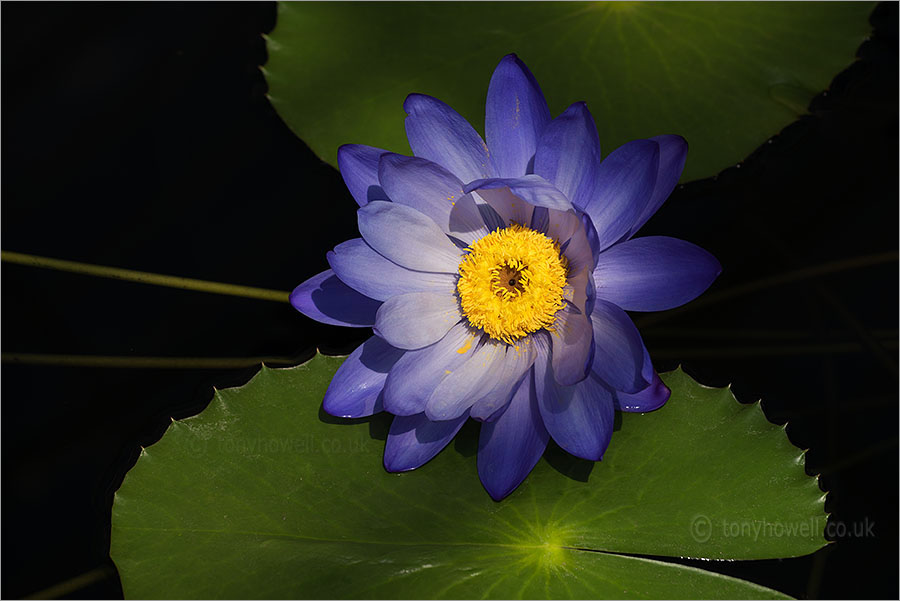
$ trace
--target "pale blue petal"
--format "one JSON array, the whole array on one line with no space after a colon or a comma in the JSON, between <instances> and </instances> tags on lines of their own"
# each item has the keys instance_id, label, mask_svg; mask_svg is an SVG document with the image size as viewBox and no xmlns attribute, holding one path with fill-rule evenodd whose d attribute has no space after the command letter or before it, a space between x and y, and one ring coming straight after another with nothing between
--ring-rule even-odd
<instances>
[{"instance_id":1,"label":"pale blue petal","mask_svg":"<svg viewBox=\"0 0 900 601\"><path fill-rule=\"evenodd\" d=\"M414 270L449 273L456 273L462 257L460 249L456 247L434 221L422 213L410 207L392 202L374 201L357 210L359 230L366 242L381 255L403 267Z\"/></svg>"},{"instance_id":2,"label":"pale blue petal","mask_svg":"<svg viewBox=\"0 0 900 601\"><path fill-rule=\"evenodd\" d=\"M453 274L415 271L404 268L383 257L359 237L340 244L327 254L327 259L335 274L347 285L365 295L376 300L386 300L396 295L411 292L431 291L453 294L456 286L457 276Z\"/></svg>"},{"instance_id":3,"label":"pale blue petal","mask_svg":"<svg viewBox=\"0 0 900 601\"><path fill-rule=\"evenodd\" d=\"M457 299L454 294L430 292L412 292L391 297L381 305L377 312L374 328L374 332L396 347L407 350L420 349L441 340L450 329L461 320Z\"/></svg>"},{"instance_id":4,"label":"pale blue petal","mask_svg":"<svg viewBox=\"0 0 900 601\"><path fill-rule=\"evenodd\" d=\"M456 325L438 342L425 348L405 353L392 368L385 384L384 393L384 408L395 415L415 415L424 411L426 402L442 379L455 370L474 354L480 334L475 332L463 321Z\"/></svg>"}]
</instances>

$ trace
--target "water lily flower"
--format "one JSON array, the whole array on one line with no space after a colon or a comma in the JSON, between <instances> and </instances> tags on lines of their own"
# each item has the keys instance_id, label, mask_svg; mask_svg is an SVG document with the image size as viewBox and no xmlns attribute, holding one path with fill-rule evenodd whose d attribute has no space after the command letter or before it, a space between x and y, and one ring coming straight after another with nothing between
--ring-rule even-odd
<instances>
[{"instance_id":1,"label":"water lily flower","mask_svg":"<svg viewBox=\"0 0 900 601\"><path fill-rule=\"evenodd\" d=\"M665 135L628 142L601 159L599 137L587 105L578 101L553 120L535 77L515 55L507 55L494 70L487 93L484 140L464 118L443 102L423 94L410 94L404 104L411 157L364 145L342 145L337 156L342 177L358 205L359 238L345 241L326 255L330 268L295 288L290 302L306 316L331 325L373 328L374 335L354 351L338 369L323 399L326 413L356 419L384 410L394 415L384 452L384 467L391 472L412 471L444 449L469 417L481 421L477 468L484 487L495 501L504 498L522 482L541 457L550 438L571 455L599 461L610 444L615 410L644 412L658 409L670 395L655 371L640 335L626 311L660 311L682 305L705 291L722 269L713 255L690 243L669 237L632 237L673 191L686 159L687 143L678 135Z\"/></svg>"}]
</instances>

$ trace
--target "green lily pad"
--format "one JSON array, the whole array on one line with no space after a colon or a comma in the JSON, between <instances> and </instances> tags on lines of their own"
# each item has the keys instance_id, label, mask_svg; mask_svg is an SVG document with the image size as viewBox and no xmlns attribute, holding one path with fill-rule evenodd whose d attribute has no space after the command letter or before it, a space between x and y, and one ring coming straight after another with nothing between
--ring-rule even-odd
<instances>
[{"instance_id":1,"label":"green lily pad","mask_svg":"<svg viewBox=\"0 0 900 601\"><path fill-rule=\"evenodd\" d=\"M805 475L803 453L791 445L783 431L765 419L758 405L740 405L727 389L703 388L680 370L662 376L674 393L664 408L649 414L624 414L603 462L582 462L557 450L548 452L525 482L503 502L493 502L481 486L475 469L477 426L464 428L454 443L423 468L405 474L387 474L380 463L389 416L382 415L366 420L336 420L320 413L321 397L342 359L318 356L306 364L290 369L264 369L243 387L219 391L202 414L173 423L161 441L144 451L116 495L113 509L111 555L118 566L126 596L141 598L581 598L780 597L778 592L710 572L620 553L729 559L788 557L810 553L824 545L824 497L815 478Z\"/></svg>"},{"instance_id":2,"label":"green lily pad","mask_svg":"<svg viewBox=\"0 0 900 601\"><path fill-rule=\"evenodd\" d=\"M272 102L286 123L323 159L336 166L336 149L343 143L362 143L408 154L402 102L412 92L430 94L450 104L483 133L484 105L490 74L502 56L514 51L528 64L541 85L554 116L574 101L586 100L594 116L606 153L629 140L668 133L682 134L691 144L683 179L707 177L738 162L804 112L814 96L826 88L836 74L854 61L855 51L870 31L867 19L874 2L613 2L323 3L280 3L276 28L268 38L269 59L265 69Z\"/></svg>"}]
</instances>

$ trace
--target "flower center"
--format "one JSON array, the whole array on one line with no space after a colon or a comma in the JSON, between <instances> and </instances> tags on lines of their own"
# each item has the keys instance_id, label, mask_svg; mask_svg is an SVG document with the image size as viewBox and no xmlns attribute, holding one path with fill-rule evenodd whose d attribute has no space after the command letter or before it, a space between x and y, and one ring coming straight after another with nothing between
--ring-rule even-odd
<instances>
[{"instance_id":1,"label":"flower center","mask_svg":"<svg viewBox=\"0 0 900 601\"><path fill-rule=\"evenodd\" d=\"M462 311L472 326L480 328L492 338L511 343L537 330L551 328L556 314L564 305L564 289L566 285L567 263L556 242L539 232L517 224L513 224L506 228L496 230L473 243L458 269L460 277L457 285Z\"/></svg>"}]
</instances>

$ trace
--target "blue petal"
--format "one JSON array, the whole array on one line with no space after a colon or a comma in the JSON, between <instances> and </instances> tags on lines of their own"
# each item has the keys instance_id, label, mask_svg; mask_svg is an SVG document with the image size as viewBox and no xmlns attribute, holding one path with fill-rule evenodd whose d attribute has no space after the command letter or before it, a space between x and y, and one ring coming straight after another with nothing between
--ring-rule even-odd
<instances>
[{"instance_id":1,"label":"blue petal","mask_svg":"<svg viewBox=\"0 0 900 601\"><path fill-rule=\"evenodd\" d=\"M604 159L598 168L594 191L584 210L590 216L597 231L599 250L603 250L619 240L629 232L647 206L655 183L659 162L659 145L651 140L636 140L619 147Z\"/></svg>"},{"instance_id":2,"label":"blue petal","mask_svg":"<svg viewBox=\"0 0 900 601\"><path fill-rule=\"evenodd\" d=\"M347 285L365 295L376 300L386 300L396 295L411 292L428 291L454 293L456 285L457 276L452 274L415 271L404 268L381 256L359 237L342 243L335 247L334 251L327 254L327 259L335 274Z\"/></svg>"},{"instance_id":3,"label":"blue petal","mask_svg":"<svg viewBox=\"0 0 900 601\"><path fill-rule=\"evenodd\" d=\"M438 422L431 421L422 414L411 416L398 416L393 419L386 443L384 457L384 468L390 472L402 472L418 468L439 453L453 439L468 417L464 415L455 420Z\"/></svg>"},{"instance_id":4,"label":"blue petal","mask_svg":"<svg viewBox=\"0 0 900 601\"><path fill-rule=\"evenodd\" d=\"M550 334L552 345L552 364L553 372L558 383L565 386L572 385L585 379L590 370L589 358L592 350L593 334L590 320L587 315L567 302L566 306L557 313L554 329Z\"/></svg>"},{"instance_id":5,"label":"blue petal","mask_svg":"<svg viewBox=\"0 0 900 601\"><path fill-rule=\"evenodd\" d=\"M629 311L658 311L670 309L689 302L704 292L721 272L721 265L710 253L691 243L670 237L655 236L629 240L618 244L600 254L593 276L598 298L603 298Z\"/></svg>"},{"instance_id":6,"label":"blue petal","mask_svg":"<svg viewBox=\"0 0 900 601\"><path fill-rule=\"evenodd\" d=\"M480 208L476 202L473 194L467 194L454 204L449 217L448 232L452 237L462 241L468 245L490 233Z\"/></svg>"},{"instance_id":7,"label":"blue petal","mask_svg":"<svg viewBox=\"0 0 900 601\"><path fill-rule=\"evenodd\" d=\"M453 293L413 292L394 296L384 302L378 310L374 327L375 333L382 337L395 347L408 350L420 349L441 340L451 328L461 320L457 299Z\"/></svg>"},{"instance_id":8,"label":"blue petal","mask_svg":"<svg viewBox=\"0 0 900 601\"><path fill-rule=\"evenodd\" d=\"M377 310L381 306L381 302L365 296L347 286L329 269L307 280L295 288L290 295L290 302L299 311L312 319L327 324L350 327L369 327L374 325Z\"/></svg>"},{"instance_id":9,"label":"blue petal","mask_svg":"<svg viewBox=\"0 0 900 601\"><path fill-rule=\"evenodd\" d=\"M535 345L531 337L527 337L507 347L505 357L499 369L491 373L490 377L491 381L488 389L480 394L470 410L470 417L483 421L490 421L494 419L500 414L510 401L514 392L518 387L526 373L533 365L536 355Z\"/></svg>"},{"instance_id":10,"label":"blue petal","mask_svg":"<svg viewBox=\"0 0 900 601\"><path fill-rule=\"evenodd\" d=\"M578 208L582 209L591 198L594 191L595 181L601 160L599 138L593 119L584 102L579 102L572 105L548 125L540 139L534 161L534 173L543 177L549 181L558 189Z\"/></svg>"},{"instance_id":11,"label":"blue petal","mask_svg":"<svg viewBox=\"0 0 900 601\"><path fill-rule=\"evenodd\" d=\"M456 201L463 197L462 182L454 175L441 166L426 159L390 153L382 156L378 167L379 180L393 202L409 206L430 217L445 233L449 233L448 226L450 212Z\"/></svg>"},{"instance_id":12,"label":"blue petal","mask_svg":"<svg viewBox=\"0 0 900 601\"><path fill-rule=\"evenodd\" d=\"M445 420L454 419L467 412L473 404L493 387L496 372L502 370L506 355L507 345L490 340L478 347L470 359L454 370L446 370L451 372L442 379L429 398L425 407L425 414L432 420Z\"/></svg>"},{"instance_id":13,"label":"blue petal","mask_svg":"<svg viewBox=\"0 0 900 601\"><path fill-rule=\"evenodd\" d=\"M355 350L340 366L334 376L324 396L323 407L326 412L337 417L354 418L367 417L382 410L382 390L389 371L404 352L391 346L377 336L373 336Z\"/></svg>"},{"instance_id":14,"label":"blue petal","mask_svg":"<svg viewBox=\"0 0 900 601\"><path fill-rule=\"evenodd\" d=\"M405 122L406 130L409 143L415 155L429 160L442 166L464 182L491 176L493 171L487 147L483 140L467 121L446 104L432 97L420 94L410 94L404 102L404 109L408 115Z\"/></svg>"},{"instance_id":15,"label":"blue petal","mask_svg":"<svg viewBox=\"0 0 900 601\"><path fill-rule=\"evenodd\" d=\"M679 135L662 135L649 138L658 143L660 148L660 156L658 172L651 198L645 209L632 227L627 237L633 236L657 211L674 189L681 175L686 159L688 148L686 140Z\"/></svg>"},{"instance_id":16,"label":"blue petal","mask_svg":"<svg viewBox=\"0 0 900 601\"><path fill-rule=\"evenodd\" d=\"M507 410L494 422L486 423L481 426L477 464L480 480L492 498L498 501L510 494L527 476L543 454L549 439L549 435L542 421L535 391L533 377L529 374L518 388Z\"/></svg>"},{"instance_id":17,"label":"blue petal","mask_svg":"<svg viewBox=\"0 0 900 601\"><path fill-rule=\"evenodd\" d=\"M499 188L485 188L472 195L478 201L484 201L478 208L482 211L482 216L489 230L493 231L499 228L504 228L513 223L526 224L531 223L535 207L516 196L506 187Z\"/></svg>"},{"instance_id":18,"label":"blue petal","mask_svg":"<svg viewBox=\"0 0 900 601\"><path fill-rule=\"evenodd\" d=\"M542 361L539 357L535 365L535 386L542 420L550 435L561 448L578 457L594 461L600 460L609 444L612 435L614 416L613 394L592 376L573 386L559 386L554 380L546 360Z\"/></svg>"},{"instance_id":19,"label":"blue petal","mask_svg":"<svg viewBox=\"0 0 900 601\"><path fill-rule=\"evenodd\" d=\"M532 174L517 178L494 178L474 180L464 187L464 192L486 189L494 189L508 187L513 194L534 206L565 211L573 210L573 206L566 196L545 179L537 175Z\"/></svg>"},{"instance_id":20,"label":"blue petal","mask_svg":"<svg viewBox=\"0 0 900 601\"><path fill-rule=\"evenodd\" d=\"M408 269L456 274L461 257L461 252L429 217L410 207L392 202L374 201L357 210L359 230L366 242L375 250L388 259Z\"/></svg>"},{"instance_id":21,"label":"blue petal","mask_svg":"<svg viewBox=\"0 0 900 601\"><path fill-rule=\"evenodd\" d=\"M586 236L591 249L593 259L592 270L596 265L597 260L600 250L600 242L599 237L591 219L590 216L585 213L581 213L580 215Z\"/></svg>"},{"instance_id":22,"label":"blue petal","mask_svg":"<svg viewBox=\"0 0 900 601\"><path fill-rule=\"evenodd\" d=\"M363 206L372 200L387 200L388 196L382 188L378 178L378 164L380 156L388 151L376 147L354 144L347 144L339 147L337 157L339 170L349 191L359 205Z\"/></svg>"},{"instance_id":23,"label":"blue petal","mask_svg":"<svg viewBox=\"0 0 900 601\"><path fill-rule=\"evenodd\" d=\"M670 396L671 392L660 379L658 375L654 372L652 376L652 381L647 387L637 393L631 394L617 391L615 394L615 401L616 409L626 412L647 412L655 410L659 408L666 403Z\"/></svg>"},{"instance_id":24,"label":"blue petal","mask_svg":"<svg viewBox=\"0 0 900 601\"><path fill-rule=\"evenodd\" d=\"M522 61L513 53L502 58L492 76L487 95L486 105L485 132L496 172L501 177L516 177L525 175L537 147L537 142L544 128L550 121L550 113L537 81Z\"/></svg>"},{"instance_id":25,"label":"blue petal","mask_svg":"<svg viewBox=\"0 0 900 601\"><path fill-rule=\"evenodd\" d=\"M642 373L644 362L644 347L640 334L630 318L621 308L597 297L591 317L595 347L592 371L611 386L617 390L633 393L645 388L648 384Z\"/></svg>"},{"instance_id":26,"label":"blue petal","mask_svg":"<svg viewBox=\"0 0 900 601\"><path fill-rule=\"evenodd\" d=\"M442 340L423 349L408 352L401 357L390 371L384 389L384 408L395 415L413 415L424 412L426 403L428 399L441 380L472 356L477 347L478 334L472 332L465 322L461 322L452 328Z\"/></svg>"}]
</instances>

